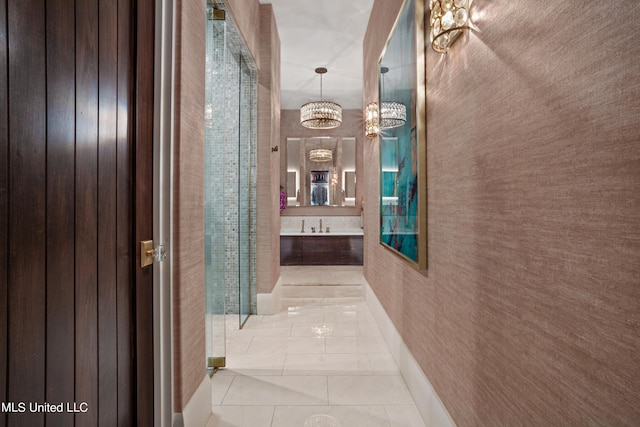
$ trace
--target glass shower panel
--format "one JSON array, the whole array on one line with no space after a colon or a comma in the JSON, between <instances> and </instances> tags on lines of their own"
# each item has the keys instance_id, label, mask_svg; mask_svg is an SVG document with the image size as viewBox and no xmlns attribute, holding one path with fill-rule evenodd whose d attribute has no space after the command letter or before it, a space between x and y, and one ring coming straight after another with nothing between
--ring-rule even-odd
<instances>
[{"instance_id":1,"label":"glass shower panel","mask_svg":"<svg viewBox=\"0 0 640 427\"><path fill-rule=\"evenodd\" d=\"M255 252L256 185L257 95L257 71L228 13L226 20L214 20L215 13L208 13L205 104L205 229L207 336L207 355L210 361L224 359L225 343L224 332L230 328L242 327L248 316L256 311L255 295L256 291ZM225 314L227 320L237 319L225 326ZM224 7L218 1L216 7Z\"/></svg>"},{"instance_id":2,"label":"glass shower panel","mask_svg":"<svg viewBox=\"0 0 640 427\"><path fill-rule=\"evenodd\" d=\"M225 157L219 148L224 142L224 121L219 118L224 116L224 101L226 97L226 87L224 83L225 59L225 21L207 20L207 29L205 75L205 180L204 186L205 216L205 262L206 334L207 368L224 367L226 354L226 322L225 251L220 242L225 242L225 220L222 189L224 185L224 174L215 172L223 170L225 163Z\"/></svg>"}]
</instances>

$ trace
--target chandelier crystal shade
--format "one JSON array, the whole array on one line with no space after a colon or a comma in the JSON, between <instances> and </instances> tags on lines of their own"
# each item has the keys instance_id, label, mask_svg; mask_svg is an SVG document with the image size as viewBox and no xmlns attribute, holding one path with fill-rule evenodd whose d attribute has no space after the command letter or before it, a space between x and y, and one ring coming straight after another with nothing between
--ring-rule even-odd
<instances>
[{"instance_id":1,"label":"chandelier crystal shade","mask_svg":"<svg viewBox=\"0 0 640 427\"><path fill-rule=\"evenodd\" d=\"M441 53L447 53L449 48L468 27L469 17L469 7L471 0L430 0L430 13L430 39L434 50Z\"/></svg>"},{"instance_id":2,"label":"chandelier crystal shade","mask_svg":"<svg viewBox=\"0 0 640 427\"><path fill-rule=\"evenodd\" d=\"M388 129L403 126L406 122L406 106L400 102L392 101L383 101L380 103L379 114L379 125L380 129ZM384 76L389 71L389 67L381 67L381 73L382 77L381 86L381 97L384 97Z\"/></svg>"},{"instance_id":3,"label":"chandelier crystal shade","mask_svg":"<svg viewBox=\"0 0 640 427\"><path fill-rule=\"evenodd\" d=\"M313 162L327 162L332 160L333 159L332 155L332 151L328 149L314 149L309 151L309 160Z\"/></svg>"},{"instance_id":4,"label":"chandelier crystal shade","mask_svg":"<svg viewBox=\"0 0 640 427\"><path fill-rule=\"evenodd\" d=\"M312 129L328 129L335 128L341 125L342 119L342 110L341 106L333 102L327 101L312 101L301 106L301 126Z\"/></svg>"},{"instance_id":5,"label":"chandelier crystal shade","mask_svg":"<svg viewBox=\"0 0 640 427\"><path fill-rule=\"evenodd\" d=\"M406 119L406 106L401 103L393 101L389 101L385 102L381 102L380 109L380 129L388 129L397 127L405 125Z\"/></svg>"},{"instance_id":6,"label":"chandelier crystal shade","mask_svg":"<svg viewBox=\"0 0 640 427\"><path fill-rule=\"evenodd\" d=\"M312 101L301 106L300 113L300 122L303 127L311 129L331 129L340 126L342 122L342 108L338 103L322 100L322 75L328 71L324 67L316 68L315 72L320 75L320 101Z\"/></svg>"}]
</instances>

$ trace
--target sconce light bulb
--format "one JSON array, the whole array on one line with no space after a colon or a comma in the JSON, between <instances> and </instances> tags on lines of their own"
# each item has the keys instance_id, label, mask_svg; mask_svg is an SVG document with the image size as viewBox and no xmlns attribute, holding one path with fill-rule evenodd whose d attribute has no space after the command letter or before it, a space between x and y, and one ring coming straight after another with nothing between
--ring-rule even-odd
<instances>
[{"instance_id":1,"label":"sconce light bulb","mask_svg":"<svg viewBox=\"0 0 640 427\"><path fill-rule=\"evenodd\" d=\"M430 17L430 24L431 28L430 35L430 39L434 50L440 53L446 53L450 47L468 27L469 19L469 12L470 0L431 0L430 5L431 12Z\"/></svg>"}]
</instances>

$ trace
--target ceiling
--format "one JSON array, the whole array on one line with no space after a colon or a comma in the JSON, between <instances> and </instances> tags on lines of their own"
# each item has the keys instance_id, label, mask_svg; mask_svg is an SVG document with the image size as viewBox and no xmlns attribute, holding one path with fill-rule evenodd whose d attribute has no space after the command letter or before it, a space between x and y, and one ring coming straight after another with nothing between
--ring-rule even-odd
<instances>
[{"instance_id":1,"label":"ceiling","mask_svg":"<svg viewBox=\"0 0 640 427\"><path fill-rule=\"evenodd\" d=\"M271 3L273 8L281 44L281 109L298 109L303 103L320 99L320 76L313 71L318 67L326 67L329 71L322 76L323 99L333 101L342 105L343 109L362 109L363 40L374 0L260 0L260 3Z\"/></svg>"}]
</instances>

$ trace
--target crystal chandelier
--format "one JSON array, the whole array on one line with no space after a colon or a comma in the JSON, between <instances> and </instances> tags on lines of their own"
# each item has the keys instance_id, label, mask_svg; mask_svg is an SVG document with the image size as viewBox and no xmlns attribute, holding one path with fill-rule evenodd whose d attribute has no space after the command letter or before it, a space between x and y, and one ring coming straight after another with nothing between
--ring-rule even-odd
<instances>
[{"instance_id":1,"label":"crystal chandelier","mask_svg":"<svg viewBox=\"0 0 640 427\"><path fill-rule=\"evenodd\" d=\"M394 101L383 101L380 103L379 124L380 129L388 129L403 126L406 121L406 107L404 104ZM384 96L384 75L389 71L389 67L381 67L382 80L381 89L381 97Z\"/></svg>"},{"instance_id":2,"label":"crystal chandelier","mask_svg":"<svg viewBox=\"0 0 640 427\"><path fill-rule=\"evenodd\" d=\"M333 159L332 155L332 151L328 149L312 149L309 153L309 160L313 162L328 162L332 160Z\"/></svg>"},{"instance_id":3,"label":"crystal chandelier","mask_svg":"<svg viewBox=\"0 0 640 427\"><path fill-rule=\"evenodd\" d=\"M320 67L315 69L315 73L320 74L320 101L312 101L301 106L300 113L300 122L303 127L311 129L328 129L335 128L341 125L342 119L342 108L339 104L329 101L322 100L322 74L328 72L326 68Z\"/></svg>"},{"instance_id":4,"label":"crystal chandelier","mask_svg":"<svg viewBox=\"0 0 640 427\"><path fill-rule=\"evenodd\" d=\"M449 48L468 26L469 16L468 10L471 0L430 0L430 7L431 11L430 20L430 27L431 25L430 37L433 49L438 52L446 54Z\"/></svg>"},{"instance_id":5,"label":"crystal chandelier","mask_svg":"<svg viewBox=\"0 0 640 427\"><path fill-rule=\"evenodd\" d=\"M381 102L380 111L381 120L380 121L380 129L386 129L398 127L404 125L406 121L406 106L401 103L393 101L389 101L385 102Z\"/></svg>"}]
</instances>

